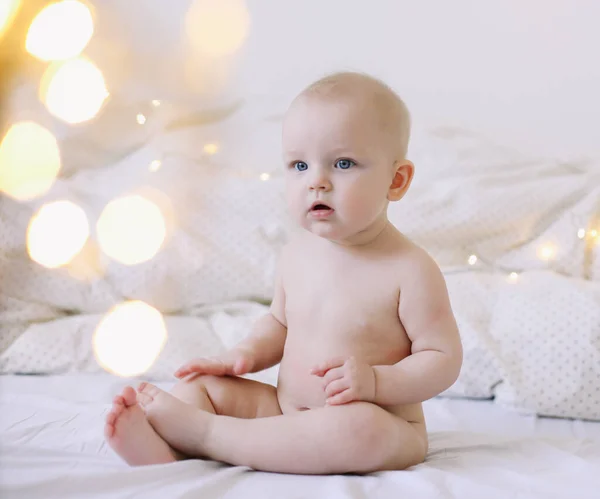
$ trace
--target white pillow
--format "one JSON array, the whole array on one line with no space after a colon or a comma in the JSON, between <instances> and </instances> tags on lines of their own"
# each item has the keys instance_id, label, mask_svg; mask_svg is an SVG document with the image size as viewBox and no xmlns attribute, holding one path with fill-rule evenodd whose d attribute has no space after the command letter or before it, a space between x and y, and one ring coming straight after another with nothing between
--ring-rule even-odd
<instances>
[{"instance_id":1,"label":"white pillow","mask_svg":"<svg viewBox=\"0 0 600 499\"><path fill-rule=\"evenodd\" d=\"M496 341L497 362L503 382L495 389L497 403L524 412L550 416L600 420L600 283L571 278L548 272L524 273L517 286L507 284L499 294L489 331Z\"/></svg>"},{"instance_id":2,"label":"white pillow","mask_svg":"<svg viewBox=\"0 0 600 499\"><path fill-rule=\"evenodd\" d=\"M255 321L269 310L266 306L250 302L233 302L226 305L205 306L196 310L197 316L164 316L168 335L166 343L149 369L135 378L163 381L174 381L173 372L184 363L195 357L216 355L233 346L249 334ZM93 347L94 332L103 315L80 315L30 325L0 356L0 371L5 373L56 374L74 372L98 373L105 369L94 354ZM123 339L114 345L115 352L120 350L131 351L133 356L136 350L135 346L143 343L143 330L136 335ZM246 376L272 384L276 384L277 368ZM116 364L106 363L114 368Z\"/></svg>"}]
</instances>

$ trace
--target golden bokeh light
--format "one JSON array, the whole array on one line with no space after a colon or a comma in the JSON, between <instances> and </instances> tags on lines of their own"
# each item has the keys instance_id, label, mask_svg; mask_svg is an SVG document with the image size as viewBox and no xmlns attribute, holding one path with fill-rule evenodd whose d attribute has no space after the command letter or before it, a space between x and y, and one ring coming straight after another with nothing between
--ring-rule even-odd
<instances>
[{"instance_id":1,"label":"golden bokeh light","mask_svg":"<svg viewBox=\"0 0 600 499\"><path fill-rule=\"evenodd\" d=\"M214 143L209 143L204 145L203 150L206 154L211 155L213 155L217 153L219 149L218 145Z\"/></svg>"},{"instance_id":2,"label":"golden bokeh light","mask_svg":"<svg viewBox=\"0 0 600 499\"><path fill-rule=\"evenodd\" d=\"M158 171L162 165L162 162L159 160L154 160L150 163L149 167L149 171L154 172Z\"/></svg>"},{"instance_id":3,"label":"golden bokeh light","mask_svg":"<svg viewBox=\"0 0 600 499\"><path fill-rule=\"evenodd\" d=\"M556 246L550 243L548 243L539 247L537 251L537 255L541 260L548 261L552 259L556 256L557 251Z\"/></svg>"},{"instance_id":4,"label":"golden bokeh light","mask_svg":"<svg viewBox=\"0 0 600 499\"><path fill-rule=\"evenodd\" d=\"M12 125L0 144L0 191L20 201L29 200L44 194L51 188L57 176L61 166L60 151L56 140L52 133L45 128L33 122L23 121Z\"/></svg>"},{"instance_id":5,"label":"golden bokeh light","mask_svg":"<svg viewBox=\"0 0 600 499\"><path fill-rule=\"evenodd\" d=\"M90 120L99 112L108 94L102 72L89 60L83 57L79 57L60 63L53 63L44 74L40 88L40 98L44 103L51 114L67 123L75 124Z\"/></svg>"},{"instance_id":6,"label":"golden bokeh light","mask_svg":"<svg viewBox=\"0 0 600 499\"><path fill-rule=\"evenodd\" d=\"M20 6L21 2L20 0L0 0L0 40L6 30L7 31L15 17L18 10Z\"/></svg>"},{"instance_id":7,"label":"golden bokeh light","mask_svg":"<svg viewBox=\"0 0 600 499\"><path fill-rule=\"evenodd\" d=\"M192 47L199 52L210 57L222 57L230 55L237 51L243 44L248 34L250 27L250 15L243 0L194 0L187 13L185 20L185 27L188 38Z\"/></svg>"},{"instance_id":8,"label":"golden bokeh light","mask_svg":"<svg viewBox=\"0 0 600 499\"><path fill-rule=\"evenodd\" d=\"M30 26L27 35L25 47L29 53L40 60L47 61L65 60L79 55L89 42L93 34L94 28L92 15L87 6L77 0L65 0L49 4L35 17Z\"/></svg>"},{"instance_id":9,"label":"golden bokeh light","mask_svg":"<svg viewBox=\"0 0 600 499\"><path fill-rule=\"evenodd\" d=\"M94 354L99 364L106 370L117 375L127 377L141 375L151 367L162 350L167 340L167 332L163 317L159 311L142 301L130 301L115 306L105 315L94 332L93 341Z\"/></svg>"},{"instance_id":10,"label":"golden bokeh light","mask_svg":"<svg viewBox=\"0 0 600 499\"><path fill-rule=\"evenodd\" d=\"M84 246L89 236L89 226L85 211L70 201L62 200L46 204L40 208L30 221L27 232L27 250L32 260L47 268L55 268L65 265L75 257Z\"/></svg>"},{"instance_id":11,"label":"golden bokeh light","mask_svg":"<svg viewBox=\"0 0 600 499\"><path fill-rule=\"evenodd\" d=\"M166 233L166 227L165 220L161 211L155 203L139 195L131 195L116 199L107 204L100 216L96 226L98 241L103 252L114 260L127 265L133 265L145 262L155 256L160 249L165 239Z\"/></svg>"}]
</instances>

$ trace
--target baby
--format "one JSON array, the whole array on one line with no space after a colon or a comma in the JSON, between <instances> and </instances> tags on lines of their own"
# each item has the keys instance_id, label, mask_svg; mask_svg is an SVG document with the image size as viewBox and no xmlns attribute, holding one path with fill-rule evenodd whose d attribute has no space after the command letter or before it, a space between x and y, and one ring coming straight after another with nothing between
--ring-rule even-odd
<instances>
[{"instance_id":1,"label":"baby","mask_svg":"<svg viewBox=\"0 0 600 499\"><path fill-rule=\"evenodd\" d=\"M424 461L429 447L422 403L450 387L458 377L462 361L462 346L443 275L429 254L409 240L387 220L388 203L402 199L412 182L414 167L406 158L410 124L408 111L400 98L382 82L359 73L336 73L309 86L292 102L283 122L283 144L287 198L290 212L302 229L282 250L270 312L258 320L247 338L222 356L193 360L174 373L180 380L170 394L146 382L135 390L129 386L116 398L106 420L105 435L112 448L130 465L159 464L195 456L266 471L305 474L366 473L383 470L401 470ZM263 370L280 363L277 387L237 376Z\"/></svg>"}]
</instances>

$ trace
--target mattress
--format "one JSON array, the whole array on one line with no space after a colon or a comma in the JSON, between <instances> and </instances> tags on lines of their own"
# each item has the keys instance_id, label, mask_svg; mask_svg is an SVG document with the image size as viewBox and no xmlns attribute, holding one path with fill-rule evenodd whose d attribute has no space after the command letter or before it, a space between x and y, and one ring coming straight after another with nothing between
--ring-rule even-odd
<instances>
[{"instance_id":1,"label":"mattress","mask_svg":"<svg viewBox=\"0 0 600 499\"><path fill-rule=\"evenodd\" d=\"M245 467L235 467L212 461L192 460L164 465L130 468L115 455L103 440L103 420L113 397L128 381L108 374L96 375L26 376L0 376L0 497L5 498L187 498L311 498L315 497L342 498L416 497L425 498L598 498L600 487L600 423L526 416L510 412L488 401L440 398L430 400L424 404L430 435L430 451L425 462L408 470L357 475L309 476L257 472ZM158 383L167 390L172 383Z\"/></svg>"}]
</instances>

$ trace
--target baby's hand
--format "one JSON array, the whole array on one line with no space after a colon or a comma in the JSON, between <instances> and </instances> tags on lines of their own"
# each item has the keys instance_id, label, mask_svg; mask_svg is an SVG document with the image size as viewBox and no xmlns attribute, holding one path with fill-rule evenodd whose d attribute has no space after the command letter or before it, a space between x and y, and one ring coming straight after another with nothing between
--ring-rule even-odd
<instances>
[{"instance_id":1,"label":"baby's hand","mask_svg":"<svg viewBox=\"0 0 600 499\"><path fill-rule=\"evenodd\" d=\"M254 358L250 351L238 349L233 349L219 356L195 359L185 364L177 370L174 374L177 378L182 378L192 373L199 374L207 374L219 376L224 376L229 375L234 376L249 373L254 366Z\"/></svg>"},{"instance_id":2,"label":"baby's hand","mask_svg":"<svg viewBox=\"0 0 600 499\"><path fill-rule=\"evenodd\" d=\"M374 369L368 364L358 360L354 357L346 358L336 358L322 364L311 369L310 373L323 378L323 386L326 393L326 405L339 405L355 401L366 401L370 402L374 400L376 392L376 379Z\"/></svg>"}]
</instances>

